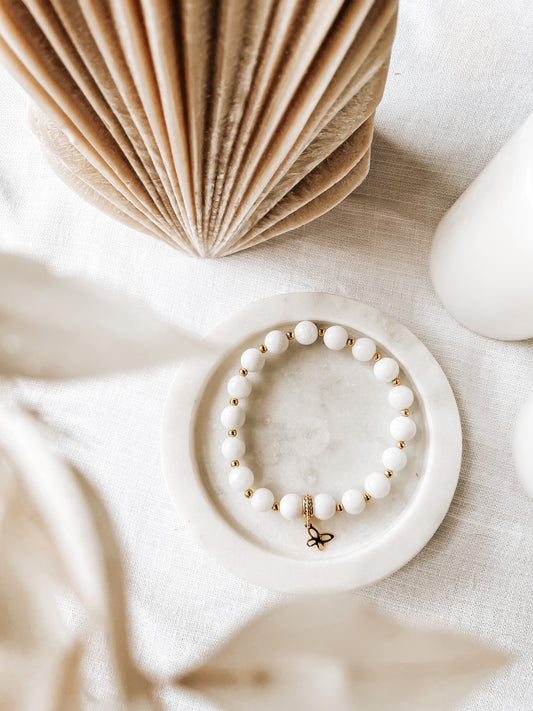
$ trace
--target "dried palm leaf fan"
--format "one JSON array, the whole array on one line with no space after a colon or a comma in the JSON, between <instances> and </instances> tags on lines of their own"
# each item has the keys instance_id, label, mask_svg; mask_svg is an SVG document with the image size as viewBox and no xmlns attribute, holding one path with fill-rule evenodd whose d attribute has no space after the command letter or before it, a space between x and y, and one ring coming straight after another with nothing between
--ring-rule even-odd
<instances>
[{"instance_id":1,"label":"dried palm leaf fan","mask_svg":"<svg viewBox=\"0 0 533 711\"><path fill-rule=\"evenodd\" d=\"M204 256L227 255L302 225L330 209L361 183L368 172L374 113L383 91L395 26L398 0L93 0L2 0L0 7L0 56L34 100L33 125L55 169L66 183L105 212L188 253Z\"/></svg>"}]
</instances>

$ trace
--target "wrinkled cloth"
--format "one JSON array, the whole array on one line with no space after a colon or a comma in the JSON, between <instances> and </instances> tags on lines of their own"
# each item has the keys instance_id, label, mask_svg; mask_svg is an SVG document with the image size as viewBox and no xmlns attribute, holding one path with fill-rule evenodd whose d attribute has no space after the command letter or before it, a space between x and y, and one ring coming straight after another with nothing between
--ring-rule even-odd
<instances>
[{"instance_id":1,"label":"wrinkled cloth","mask_svg":"<svg viewBox=\"0 0 533 711\"><path fill-rule=\"evenodd\" d=\"M515 475L510 448L512 428L520 405L533 393L533 342L503 343L481 338L458 325L443 309L431 287L428 262L432 234L442 215L531 111L533 7L528 0L481 2L403 0L384 100L378 109L370 175L363 185L337 208L311 224L252 249L217 261L187 257L102 215L67 189L49 169L28 126L25 95L3 69L0 73L0 231L2 248L33 256L59 272L81 274L143 298L170 321L204 334L232 311L256 299L287 291L324 291L356 298L387 312L410 328L432 351L450 380L462 416L464 455L460 481L450 511L435 536L413 561L385 580L354 593L371 600L398 617L444 625L478 635L515 654L513 663L479 687L460 707L465 711L528 711L533 708L532 655L533 508ZM159 430L163 404L176 368L170 366L140 373L44 386L23 382L18 391L25 402L40 410L54 431L59 450L89 475L109 508L124 551L136 651L142 664L160 679L190 668L254 614L279 600L281 596L234 577L200 549L174 511L162 477L159 453ZM213 707L207 702L179 692L165 694L169 707L202 711ZM95 664L103 650L94 648Z\"/></svg>"}]
</instances>

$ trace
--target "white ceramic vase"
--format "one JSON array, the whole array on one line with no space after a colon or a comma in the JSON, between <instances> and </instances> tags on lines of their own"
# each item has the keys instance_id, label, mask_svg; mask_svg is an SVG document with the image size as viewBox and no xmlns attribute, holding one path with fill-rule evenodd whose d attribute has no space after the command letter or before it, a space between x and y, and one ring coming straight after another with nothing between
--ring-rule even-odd
<instances>
[{"instance_id":1,"label":"white ceramic vase","mask_svg":"<svg viewBox=\"0 0 533 711\"><path fill-rule=\"evenodd\" d=\"M503 340L520 340L533 337L533 113L444 216L435 234L431 257L431 271L434 287L444 305L454 318L468 328L482 335Z\"/></svg>"}]
</instances>

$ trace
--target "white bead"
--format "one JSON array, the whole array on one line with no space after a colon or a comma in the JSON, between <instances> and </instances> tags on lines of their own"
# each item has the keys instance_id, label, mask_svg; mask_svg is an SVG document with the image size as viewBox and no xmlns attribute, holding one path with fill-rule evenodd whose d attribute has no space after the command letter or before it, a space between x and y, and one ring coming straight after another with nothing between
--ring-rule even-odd
<instances>
[{"instance_id":1,"label":"white bead","mask_svg":"<svg viewBox=\"0 0 533 711\"><path fill-rule=\"evenodd\" d=\"M221 413L220 419L223 426L228 429L239 428L244 424L246 417L245 411L239 406L231 406L231 405L224 408Z\"/></svg>"},{"instance_id":2,"label":"white bead","mask_svg":"<svg viewBox=\"0 0 533 711\"><path fill-rule=\"evenodd\" d=\"M265 363L265 356L259 349L255 348L249 348L242 353L241 358L241 363L242 367L246 369L250 372L254 372L258 371L262 369Z\"/></svg>"},{"instance_id":3,"label":"white bead","mask_svg":"<svg viewBox=\"0 0 533 711\"><path fill-rule=\"evenodd\" d=\"M342 349L346 344L348 337L347 331L342 326L337 325L327 328L324 334L324 343L329 349L337 351Z\"/></svg>"},{"instance_id":4,"label":"white bead","mask_svg":"<svg viewBox=\"0 0 533 711\"><path fill-rule=\"evenodd\" d=\"M366 502L362 492L358 490L352 489L345 492L342 496L341 502L346 512L353 515L357 514L363 511L366 505Z\"/></svg>"},{"instance_id":5,"label":"white bead","mask_svg":"<svg viewBox=\"0 0 533 711\"><path fill-rule=\"evenodd\" d=\"M302 515L302 497L294 493L283 496L280 502L280 512L283 517L288 520L297 518L297 517Z\"/></svg>"},{"instance_id":6,"label":"white bead","mask_svg":"<svg viewBox=\"0 0 533 711\"><path fill-rule=\"evenodd\" d=\"M391 421L390 426L390 432L392 437L397 441L409 442L415 435L417 430L415 422L410 417L398 416Z\"/></svg>"},{"instance_id":7,"label":"white bead","mask_svg":"<svg viewBox=\"0 0 533 711\"><path fill-rule=\"evenodd\" d=\"M311 345L318 339L318 328L313 322L307 321L301 321L296 326L294 330L295 340L302 345Z\"/></svg>"},{"instance_id":8,"label":"white bead","mask_svg":"<svg viewBox=\"0 0 533 711\"><path fill-rule=\"evenodd\" d=\"M228 394L232 397L237 399L241 398L245 398L249 396L252 390L252 386L250 381L245 377L239 375L235 375L228 381L227 390Z\"/></svg>"},{"instance_id":9,"label":"white bead","mask_svg":"<svg viewBox=\"0 0 533 711\"><path fill-rule=\"evenodd\" d=\"M254 474L248 467L242 466L234 467L230 470L229 477L229 483L231 488L237 490L242 490L244 491L252 487L254 480Z\"/></svg>"},{"instance_id":10,"label":"white bead","mask_svg":"<svg viewBox=\"0 0 533 711\"><path fill-rule=\"evenodd\" d=\"M336 513L336 502L331 495L322 493L314 496L313 502L314 516L320 520L328 520Z\"/></svg>"},{"instance_id":11,"label":"white bead","mask_svg":"<svg viewBox=\"0 0 533 711\"><path fill-rule=\"evenodd\" d=\"M385 468L393 471L398 472L405 468L407 461L407 457L404 451L396 447L392 447L384 450L382 457L382 462Z\"/></svg>"},{"instance_id":12,"label":"white bead","mask_svg":"<svg viewBox=\"0 0 533 711\"><path fill-rule=\"evenodd\" d=\"M258 511L263 512L271 510L275 500L272 491L266 488L260 488L255 490L253 495L251 499L251 505L254 510Z\"/></svg>"},{"instance_id":13,"label":"white bead","mask_svg":"<svg viewBox=\"0 0 533 711\"><path fill-rule=\"evenodd\" d=\"M264 339L264 343L267 348L268 352L275 354L280 354L284 353L287 349L289 345L289 341L286 334L279 330L275 330L268 333Z\"/></svg>"},{"instance_id":14,"label":"white bead","mask_svg":"<svg viewBox=\"0 0 533 711\"><path fill-rule=\"evenodd\" d=\"M368 361L372 359L376 352L376 346L374 342L369 338L365 337L361 337L356 340L354 345L352 348L352 354L356 360L363 362Z\"/></svg>"},{"instance_id":15,"label":"white bead","mask_svg":"<svg viewBox=\"0 0 533 711\"><path fill-rule=\"evenodd\" d=\"M227 437L224 441L221 448L222 453L225 458L229 460L236 460L242 457L246 450L246 446L243 440L237 437Z\"/></svg>"},{"instance_id":16,"label":"white bead","mask_svg":"<svg viewBox=\"0 0 533 711\"><path fill-rule=\"evenodd\" d=\"M381 381L391 381L397 377L399 373L399 365L393 358L386 357L377 361L374 366L374 373L377 379Z\"/></svg>"},{"instance_id":17,"label":"white bead","mask_svg":"<svg viewBox=\"0 0 533 711\"><path fill-rule=\"evenodd\" d=\"M389 494L391 487L390 479L380 472L374 472L367 476L365 480L365 491L372 497L378 499L384 498Z\"/></svg>"},{"instance_id":18,"label":"white bead","mask_svg":"<svg viewBox=\"0 0 533 711\"><path fill-rule=\"evenodd\" d=\"M396 409L402 410L411 406L414 400L414 395L411 389L403 384L398 386L393 386L390 390L388 396L389 404Z\"/></svg>"}]
</instances>

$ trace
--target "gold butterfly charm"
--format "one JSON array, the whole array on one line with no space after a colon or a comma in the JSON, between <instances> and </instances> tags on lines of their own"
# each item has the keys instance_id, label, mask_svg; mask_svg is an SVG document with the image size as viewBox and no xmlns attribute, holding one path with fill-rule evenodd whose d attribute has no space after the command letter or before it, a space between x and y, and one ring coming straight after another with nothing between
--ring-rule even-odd
<instances>
[{"instance_id":1,"label":"gold butterfly charm","mask_svg":"<svg viewBox=\"0 0 533 711\"><path fill-rule=\"evenodd\" d=\"M330 542L334 538L334 534L330 533L320 533L314 526L310 525L307 528L309 534L309 538L307 541L307 546L310 547L316 546L318 550L322 551L325 547L326 543Z\"/></svg>"}]
</instances>

